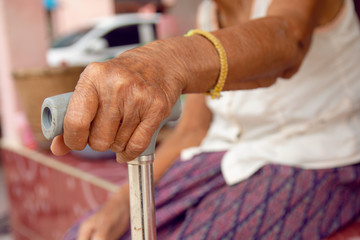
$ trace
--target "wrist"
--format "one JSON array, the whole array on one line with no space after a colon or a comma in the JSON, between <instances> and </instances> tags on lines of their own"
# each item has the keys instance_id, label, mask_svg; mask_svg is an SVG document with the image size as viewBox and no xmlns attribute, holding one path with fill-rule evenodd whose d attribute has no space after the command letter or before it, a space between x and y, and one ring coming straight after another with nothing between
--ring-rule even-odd
<instances>
[{"instance_id":1,"label":"wrist","mask_svg":"<svg viewBox=\"0 0 360 240\"><path fill-rule=\"evenodd\" d=\"M173 91L178 91L178 95L182 94L186 87L189 76L187 69L188 69L187 62L181 52L179 51L181 44L179 44L179 38L171 38L173 39L155 41L147 45L154 52L150 55L154 56L154 60L153 62L158 69L162 72L162 79L166 85L174 89L167 89Z\"/></svg>"},{"instance_id":2,"label":"wrist","mask_svg":"<svg viewBox=\"0 0 360 240\"><path fill-rule=\"evenodd\" d=\"M170 83L180 89L180 93L205 93L215 86L219 74L220 68L219 57L217 52L211 42L200 36L193 36L189 37L178 37L165 40L159 40L148 44L138 49L144 49L147 54L151 56L151 61L155 68L159 69L163 74L163 79L166 83Z\"/></svg>"},{"instance_id":3,"label":"wrist","mask_svg":"<svg viewBox=\"0 0 360 240\"><path fill-rule=\"evenodd\" d=\"M207 95L210 95L212 99L217 99L221 97L221 92L225 84L225 83L227 76L228 70L227 55L225 50L223 46L217 37L215 37L212 33L198 29L193 29L188 32L185 36L188 37L195 35L199 35L205 38L211 42L216 50L219 56L220 64L220 70L218 79L216 85L211 89L207 93Z\"/></svg>"},{"instance_id":4,"label":"wrist","mask_svg":"<svg viewBox=\"0 0 360 240\"><path fill-rule=\"evenodd\" d=\"M185 70L187 74L185 80L185 87L183 91L185 93L206 93L215 86L219 75L220 68L219 57L217 52L212 43L205 38L199 35L194 35L187 37L183 37L184 47L185 50L182 51L185 56L184 59L186 67Z\"/></svg>"}]
</instances>

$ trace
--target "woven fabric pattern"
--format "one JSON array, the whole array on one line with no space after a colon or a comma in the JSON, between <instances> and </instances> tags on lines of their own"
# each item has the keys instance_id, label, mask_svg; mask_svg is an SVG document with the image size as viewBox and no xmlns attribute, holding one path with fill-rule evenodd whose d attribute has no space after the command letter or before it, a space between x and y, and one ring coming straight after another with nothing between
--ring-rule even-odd
<instances>
[{"instance_id":1,"label":"woven fabric pattern","mask_svg":"<svg viewBox=\"0 0 360 240\"><path fill-rule=\"evenodd\" d=\"M308 170L286 166L276 165L266 165L249 179L234 186L226 186L219 167L223 153L202 153L190 161L178 161L170 168L158 184L155 190L156 211L158 239L189 239L193 240L210 239L324 239L354 220L360 215L360 165L348 166L334 169ZM130 233L128 232L120 239L130 239ZM76 232L76 226L71 232Z\"/></svg>"}]
</instances>

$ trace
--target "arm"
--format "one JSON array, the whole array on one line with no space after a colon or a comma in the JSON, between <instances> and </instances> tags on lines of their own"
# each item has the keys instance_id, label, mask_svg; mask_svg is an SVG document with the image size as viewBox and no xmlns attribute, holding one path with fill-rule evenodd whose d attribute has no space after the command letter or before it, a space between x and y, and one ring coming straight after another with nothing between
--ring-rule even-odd
<instances>
[{"instance_id":1,"label":"arm","mask_svg":"<svg viewBox=\"0 0 360 240\"><path fill-rule=\"evenodd\" d=\"M55 149L62 149L58 153L62 154L71 149L82 150L88 143L94 150L103 151L110 149L121 154L123 160L131 160L143 152L161 121L169 114L172 107L181 93L205 93L215 85L219 71L219 60L215 49L208 40L200 36L186 37L181 37L165 40L157 41L136 49L127 52L107 62L90 64L82 74L75 91L71 99L65 119L65 142L61 139L55 141ZM326 8L319 7L323 1L317 0L274 0L269 9L267 17L242 24L227 27L214 33L222 43L228 55L229 71L224 90L239 89L250 89L272 85L277 77L290 77L299 67L309 47L312 34Z\"/></svg>"},{"instance_id":2,"label":"arm","mask_svg":"<svg viewBox=\"0 0 360 240\"><path fill-rule=\"evenodd\" d=\"M182 115L175 129L164 141L156 151L156 157L154 163L154 174L155 182L157 182L179 155L181 150L187 147L199 145L201 141L204 137L207 131L211 121L211 113L205 105L205 98L201 95L189 95L186 99L186 104ZM129 223L129 191L128 184L124 184L105 204L102 209L92 216L81 225L78 236L78 240L101 239L116 239L122 235L128 229Z\"/></svg>"},{"instance_id":3,"label":"arm","mask_svg":"<svg viewBox=\"0 0 360 240\"><path fill-rule=\"evenodd\" d=\"M212 33L220 40L226 51L229 65L228 76L224 90L245 89L250 89L269 86L273 84L277 77L289 78L296 72L309 48L312 35L314 29L318 24L322 15L323 8L319 7L322 1L310 0L289 1L285 0L274 0L268 10L267 17L223 28ZM209 41L201 36L196 35L188 39L173 39L174 43L159 42L153 43L159 45L158 49L165 48L169 48L183 60L183 64L187 70L182 80L183 92L206 92L215 85L219 71L219 59L214 47ZM181 49L188 49L185 52Z\"/></svg>"}]
</instances>

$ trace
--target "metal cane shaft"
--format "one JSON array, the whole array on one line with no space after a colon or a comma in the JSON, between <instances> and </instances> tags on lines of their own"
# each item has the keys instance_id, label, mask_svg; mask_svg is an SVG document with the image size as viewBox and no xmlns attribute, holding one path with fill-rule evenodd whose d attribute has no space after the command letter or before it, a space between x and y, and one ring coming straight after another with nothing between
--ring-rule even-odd
<instances>
[{"instance_id":1,"label":"metal cane shaft","mask_svg":"<svg viewBox=\"0 0 360 240\"><path fill-rule=\"evenodd\" d=\"M156 240L155 210L154 197L154 188L153 165L154 155L149 155L147 156L141 156L134 160L128 163L130 205L131 233L131 238L135 240Z\"/></svg>"},{"instance_id":2,"label":"metal cane shaft","mask_svg":"<svg viewBox=\"0 0 360 240\"><path fill-rule=\"evenodd\" d=\"M131 224L131 234L133 240L152 240L156 239L156 230L154 198L154 185L153 166L156 138L160 129L166 122L176 120L179 118L181 111L181 104L179 99L172 110L171 114L167 119L163 120L159 127L153 136L149 145L145 151L136 159L128 163L129 183L130 204ZM70 98L73 93L66 93L45 99L42 106L41 117L41 125L44 136L49 140L63 133L63 126L64 118Z\"/></svg>"}]
</instances>

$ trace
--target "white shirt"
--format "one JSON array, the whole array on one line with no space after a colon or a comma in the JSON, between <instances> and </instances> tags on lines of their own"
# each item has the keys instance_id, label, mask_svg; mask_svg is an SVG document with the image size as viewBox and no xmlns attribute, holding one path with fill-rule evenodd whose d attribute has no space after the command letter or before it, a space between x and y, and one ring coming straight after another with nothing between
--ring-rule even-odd
<instances>
[{"instance_id":1,"label":"white shirt","mask_svg":"<svg viewBox=\"0 0 360 240\"><path fill-rule=\"evenodd\" d=\"M346 0L340 14L329 24L316 30L313 36L311 47L305 58L299 71L289 80L280 79L271 87L252 90L223 92L223 97L218 100L207 99L207 104L213 113L213 121L205 138L199 147L182 151L182 158L188 159L195 154L206 151L218 151L227 150L222 160L222 173L228 185L234 184L247 178L263 166L270 163L287 165L311 169L330 168L353 164L360 161L360 29L357 17L351 0ZM265 13L270 0L263 0L255 2L253 16L262 17Z\"/></svg>"}]
</instances>

